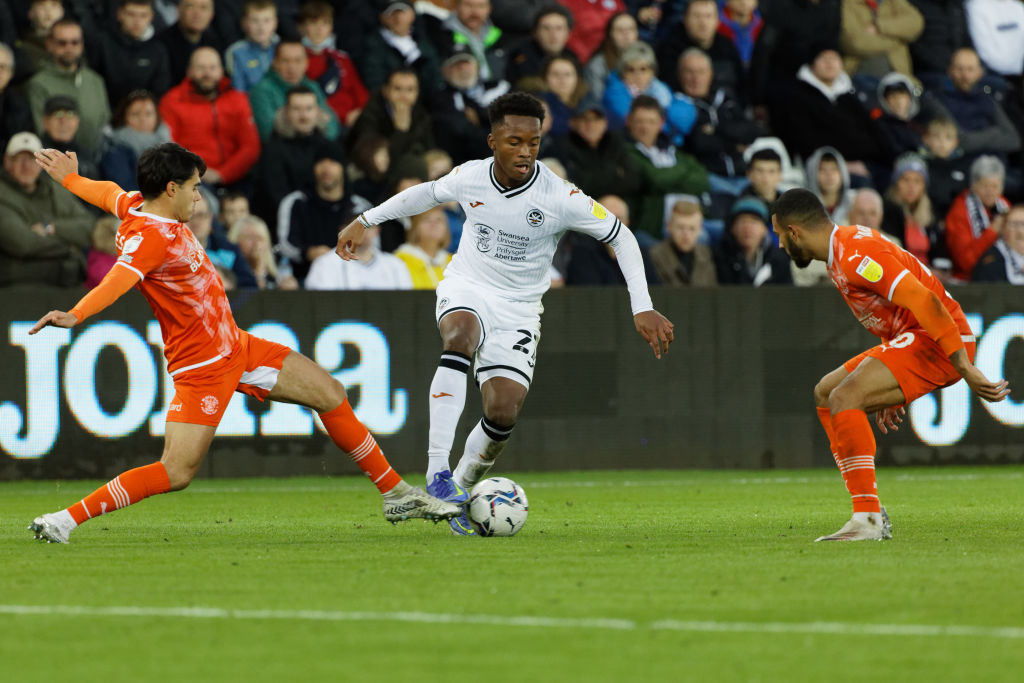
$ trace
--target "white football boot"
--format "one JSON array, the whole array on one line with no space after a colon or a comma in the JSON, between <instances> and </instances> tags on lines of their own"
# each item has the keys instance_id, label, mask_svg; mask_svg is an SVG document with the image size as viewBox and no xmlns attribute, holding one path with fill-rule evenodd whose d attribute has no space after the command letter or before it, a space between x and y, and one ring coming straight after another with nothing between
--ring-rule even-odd
<instances>
[{"instance_id":1,"label":"white football boot","mask_svg":"<svg viewBox=\"0 0 1024 683\"><path fill-rule=\"evenodd\" d=\"M833 534L817 538L814 542L827 541L850 541L873 540L887 540L892 538L892 524L883 506L880 512L862 513L854 513L853 517L839 530Z\"/></svg>"},{"instance_id":2,"label":"white football boot","mask_svg":"<svg viewBox=\"0 0 1024 683\"><path fill-rule=\"evenodd\" d=\"M33 520L28 529L35 533L35 539L44 540L49 543L68 543L70 534L77 526L74 520L66 510L42 515Z\"/></svg>"},{"instance_id":3,"label":"white football boot","mask_svg":"<svg viewBox=\"0 0 1024 683\"><path fill-rule=\"evenodd\" d=\"M460 506L440 500L428 494L421 489L414 487L403 481L396 486L393 490L384 495L383 506L383 513L387 521L395 523L409 519L418 518L428 519L434 521L447 520L460 515L463 511Z\"/></svg>"}]
</instances>

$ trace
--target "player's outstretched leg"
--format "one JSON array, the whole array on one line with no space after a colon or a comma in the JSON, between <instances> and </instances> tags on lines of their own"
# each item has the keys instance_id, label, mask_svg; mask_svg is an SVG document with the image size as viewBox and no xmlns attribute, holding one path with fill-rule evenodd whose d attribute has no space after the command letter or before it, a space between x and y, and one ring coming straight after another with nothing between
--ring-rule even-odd
<instances>
[{"instance_id":1,"label":"player's outstretched leg","mask_svg":"<svg viewBox=\"0 0 1024 683\"><path fill-rule=\"evenodd\" d=\"M428 464L426 475L428 493L440 499L459 505L466 504L469 493L452 478L449 459L457 426L465 405L467 376L472 360L468 355L455 351L447 350L442 354L430 388L429 403Z\"/></svg>"},{"instance_id":2,"label":"player's outstretched leg","mask_svg":"<svg viewBox=\"0 0 1024 683\"><path fill-rule=\"evenodd\" d=\"M29 525L29 529L35 533L35 538L49 542L68 543L70 533L81 524L89 519L117 510L140 501L150 496L165 493L171 490L168 474L162 461L126 471L70 507L57 512L45 514L38 517Z\"/></svg>"}]
</instances>

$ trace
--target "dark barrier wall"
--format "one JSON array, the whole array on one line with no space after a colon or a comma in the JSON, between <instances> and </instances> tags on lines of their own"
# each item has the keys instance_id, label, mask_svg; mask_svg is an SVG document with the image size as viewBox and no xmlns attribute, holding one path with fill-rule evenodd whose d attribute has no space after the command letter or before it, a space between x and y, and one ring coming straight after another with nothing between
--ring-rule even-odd
<instances>
[{"instance_id":1,"label":"dark barrier wall","mask_svg":"<svg viewBox=\"0 0 1024 683\"><path fill-rule=\"evenodd\" d=\"M817 379L876 341L859 327L833 288L764 290L724 289L715 291L655 290L654 301L676 325L676 343L660 363L634 330L625 293L622 289L560 290L547 295L535 381L501 468L511 470L677 467L751 468L833 466L828 447L814 413L812 391ZM143 298L134 292L75 331L52 329L28 338L27 328L47 310L73 306L77 291L14 288L4 290L0 326L0 477L107 477L160 456L165 410L173 392L163 364L159 330ZM347 293L234 293L232 300L238 324L251 332L289 345L314 358L347 386L358 415L376 434L393 464L401 471L424 471L428 427L426 397L441 347L433 320L432 292ZM878 436L881 463L1024 462L1024 289L972 286L955 292L980 334L978 365L991 377L1006 376L1019 395L995 406L972 398L963 382L911 405L909 423L896 436ZM310 413L294 406L264 404L238 395L229 408L202 473L211 476L347 473L356 470L322 434ZM480 414L478 392L471 388L455 450Z\"/></svg>"}]
</instances>

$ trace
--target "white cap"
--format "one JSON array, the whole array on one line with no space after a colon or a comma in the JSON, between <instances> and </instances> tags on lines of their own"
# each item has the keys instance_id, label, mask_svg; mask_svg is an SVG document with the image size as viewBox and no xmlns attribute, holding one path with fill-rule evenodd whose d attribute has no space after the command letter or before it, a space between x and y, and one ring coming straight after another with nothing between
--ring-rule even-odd
<instances>
[{"instance_id":1,"label":"white cap","mask_svg":"<svg viewBox=\"0 0 1024 683\"><path fill-rule=\"evenodd\" d=\"M18 133L11 137L7 145L5 153L7 157L12 157L22 152L30 152L34 153L40 151L43 147L39 138L34 133L25 131Z\"/></svg>"}]
</instances>

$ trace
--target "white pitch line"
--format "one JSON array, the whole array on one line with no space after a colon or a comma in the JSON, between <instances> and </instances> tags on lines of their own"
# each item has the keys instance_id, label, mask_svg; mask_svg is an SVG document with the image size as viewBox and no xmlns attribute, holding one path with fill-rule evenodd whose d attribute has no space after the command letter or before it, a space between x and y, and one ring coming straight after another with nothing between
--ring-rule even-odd
<instances>
[{"instance_id":1,"label":"white pitch line","mask_svg":"<svg viewBox=\"0 0 1024 683\"><path fill-rule=\"evenodd\" d=\"M963 625L891 624L864 624L840 622L808 622L804 623L699 621L667 619L646 623L614 618L571 618L411 612L352 612L307 610L240 610L210 607L156 607L122 606L98 607L66 605L0 605L0 614L23 616L120 617L149 617L198 619L357 622L391 622L506 626L534 628L587 629L630 631L646 629L668 631L823 635L913 636L918 637L973 637L1024 640L1024 628Z\"/></svg>"}]
</instances>

